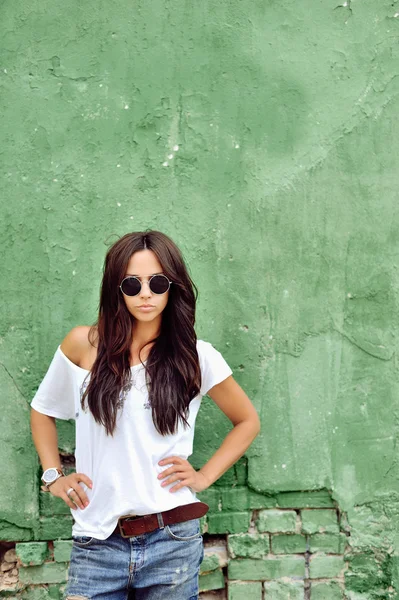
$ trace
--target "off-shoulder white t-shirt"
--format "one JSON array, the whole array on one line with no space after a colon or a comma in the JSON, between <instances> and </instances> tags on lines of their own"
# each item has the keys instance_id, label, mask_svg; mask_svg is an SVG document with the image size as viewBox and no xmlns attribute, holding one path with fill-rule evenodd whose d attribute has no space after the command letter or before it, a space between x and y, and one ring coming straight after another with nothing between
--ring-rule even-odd
<instances>
[{"instance_id":1,"label":"off-shoulder white t-shirt","mask_svg":"<svg viewBox=\"0 0 399 600\"><path fill-rule=\"evenodd\" d=\"M76 471L87 475L93 481L93 488L89 489L82 483L90 502L87 508L71 510L74 521L72 535L89 536L104 540L112 533L120 516L128 514L146 514L159 512L196 501L196 496L187 486L170 494L171 485L162 487L158 475L166 466L159 466L158 462L163 458L174 455L187 459L192 453L195 422L202 398L211 388L231 375L232 371L220 353L208 342L198 340L197 347L202 379L200 393L190 403L188 420L190 427L185 427L180 421L176 434L161 436L154 427L145 379L145 370L142 365L131 366L131 389L126 391L122 407L118 411L116 427L113 436L107 435L104 427L96 422L88 409L82 410L80 400L91 373L76 365L68 359L59 346L56 351L48 370L30 405L38 412L60 419L74 419L76 423Z\"/></svg>"}]
</instances>

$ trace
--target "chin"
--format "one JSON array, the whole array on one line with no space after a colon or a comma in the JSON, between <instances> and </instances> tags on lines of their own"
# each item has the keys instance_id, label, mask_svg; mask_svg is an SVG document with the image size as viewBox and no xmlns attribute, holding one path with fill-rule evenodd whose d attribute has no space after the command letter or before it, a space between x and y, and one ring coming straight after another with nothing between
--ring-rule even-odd
<instances>
[{"instance_id":1,"label":"chin","mask_svg":"<svg viewBox=\"0 0 399 600\"><path fill-rule=\"evenodd\" d=\"M150 313L144 314L139 312L137 315L137 313L133 313L133 317L138 321L143 322L150 322L158 318L160 314L161 313Z\"/></svg>"}]
</instances>

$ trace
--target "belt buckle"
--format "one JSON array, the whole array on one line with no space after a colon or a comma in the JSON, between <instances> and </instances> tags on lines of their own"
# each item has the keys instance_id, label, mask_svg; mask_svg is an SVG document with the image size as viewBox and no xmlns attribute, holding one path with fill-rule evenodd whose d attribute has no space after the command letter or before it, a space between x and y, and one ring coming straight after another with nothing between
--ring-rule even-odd
<instances>
[{"instance_id":1,"label":"belt buckle","mask_svg":"<svg viewBox=\"0 0 399 600\"><path fill-rule=\"evenodd\" d=\"M126 539L132 537L131 535L126 535L123 529L123 525L122 521L129 521L134 520L140 517L140 515L136 515L128 514L129 515L124 515L119 517L118 520L118 524L121 536Z\"/></svg>"}]
</instances>

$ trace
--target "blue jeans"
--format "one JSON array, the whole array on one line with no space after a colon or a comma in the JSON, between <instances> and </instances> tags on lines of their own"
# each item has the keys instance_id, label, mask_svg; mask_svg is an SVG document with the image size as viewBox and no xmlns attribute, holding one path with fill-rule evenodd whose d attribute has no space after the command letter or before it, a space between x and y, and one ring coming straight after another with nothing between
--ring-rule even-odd
<instances>
[{"instance_id":1,"label":"blue jeans","mask_svg":"<svg viewBox=\"0 0 399 600\"><path fill-rule=\"evenodd\" d=\"M188 521L171 525L155 531L124 539L119 533L114 533L105 540L87 537L74 537L69 570L68 582L63 600L126 600L131 597L137 600L198 600L198 585L199 567L203 557L203 542L198 518Z\"/></svg>"}]
</instances>

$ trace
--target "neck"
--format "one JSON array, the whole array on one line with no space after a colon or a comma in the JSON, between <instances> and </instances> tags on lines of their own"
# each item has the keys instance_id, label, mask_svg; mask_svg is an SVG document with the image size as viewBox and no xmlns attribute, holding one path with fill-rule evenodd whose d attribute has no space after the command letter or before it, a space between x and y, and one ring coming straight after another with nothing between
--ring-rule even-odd
<instances>
[{"instance_id":1,"label":"neck","mask_svg":"<svg viewBox=\"0 0 399 600\"><path fill-rule=\"evenodd\" d=\"M133 326L133 342L132 346L133 350L138 352L144 345L153 340L159 335L161 323L161 315L160 318L150 322L149 323L137 321L138 320L134 321Z\"/></svg>"}]
</instances>

